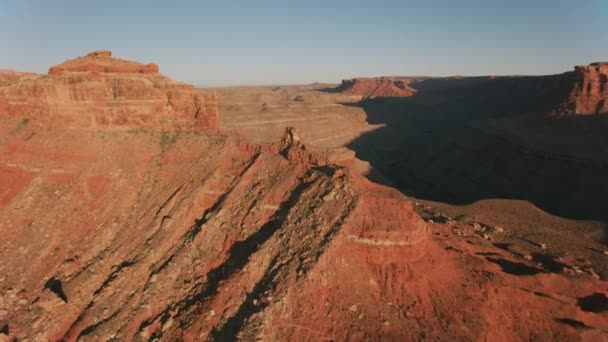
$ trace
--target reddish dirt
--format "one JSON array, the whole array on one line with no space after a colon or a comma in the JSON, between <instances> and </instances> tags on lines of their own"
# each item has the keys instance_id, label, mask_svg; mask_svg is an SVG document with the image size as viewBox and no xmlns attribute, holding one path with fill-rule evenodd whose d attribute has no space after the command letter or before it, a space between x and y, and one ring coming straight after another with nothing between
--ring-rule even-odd
<instances>
[{"instance_id":1,"label":"reddish dirt","mask_svg":"<svg viewBox=\"0 0 608 342\"><path fill-rule=\"evenodd\" d=\"M51 125L44 112L25 121L13 112L0 114L0 173L2 180L0 215L0 338L23 340L188 340L403 340L600 340L608 338L607 283L580 260L552 260L540 244L530 257L499 244L510 229L439 212L435 206L413 203L397 190L370 182L362 173L361 163L349 149L309 147L291 127L276 143L252 143L239 134L188 129L158 130L164 126L144 125L135 130L121 130L112 125L77 127ZM48 76L39 89L65 83L62 75ZM142 101L137 104L143 113L157 112L153 101ZM13 106L17 101L11 84L4 95ZM41 75L14 81L40 83ZM123 79L120 73L108 73L106 81ZM107 53L98 53L90 58L108 58ZM604 247L588 242L599 251Z\"/></svg>"}]
</instances>

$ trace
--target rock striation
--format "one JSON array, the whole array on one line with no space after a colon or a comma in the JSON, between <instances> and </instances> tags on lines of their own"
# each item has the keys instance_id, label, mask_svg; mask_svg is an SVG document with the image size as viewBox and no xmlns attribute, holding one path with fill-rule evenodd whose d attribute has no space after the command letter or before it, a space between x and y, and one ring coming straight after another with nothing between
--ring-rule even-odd
<instances>
[{"instance_id":1,"label":"rock striation","mask_svg":"<svg viewBox=\"0 0 608 342\"><path fill-rule=\"evenodd\" d=\"M50 68L48 75L24 75L20 77L13 77L10 82L0 82L0 117L25 118L37 118L53 127L76 129L108 129L129 130L143 128L155 130L213 130L218 127L219 115L217 107L218 99L214 93L200 91L190 85L174 81L159 74L158 66L152 63L145 64L113 58L110 51L97 51Z\"/></svg>"}]
</instances>

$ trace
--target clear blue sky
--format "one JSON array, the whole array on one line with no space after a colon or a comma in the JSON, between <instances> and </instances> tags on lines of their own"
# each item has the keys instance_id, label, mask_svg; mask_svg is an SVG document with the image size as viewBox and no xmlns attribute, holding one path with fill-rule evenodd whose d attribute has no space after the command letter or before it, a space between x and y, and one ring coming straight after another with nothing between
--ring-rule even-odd
<instances>
[{"instance_id":1,"label":"clear blue sky","mask_svg":"<svg viewBox=\"0 0 608 342\"><path fill-rule=\"evenodd\" d=\"M290 84L320 81L333 82L357 76L400 75L435 75L544 74L570 70L573 65L608 59L608 0L541 0L351 1L126 1L54 1L0 0L0 68L4 68L45 73L49 66L96 49L111 49L117 57L159 64L162 73L176 79L203 86L247 84Z\"/></svg>"}]
</instances>

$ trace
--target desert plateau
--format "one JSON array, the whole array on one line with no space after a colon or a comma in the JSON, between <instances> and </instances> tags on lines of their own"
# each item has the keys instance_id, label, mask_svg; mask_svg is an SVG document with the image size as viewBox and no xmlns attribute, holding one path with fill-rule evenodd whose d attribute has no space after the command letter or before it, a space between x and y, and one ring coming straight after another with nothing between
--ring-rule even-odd
<instances>
[{"instance_id":1,"label":"desert plateau","mask_svg":"<svg viewBox=\"0 0 608 342\"><path fill-rule=\"evenodd\" d=\"M173 75L168 51L159 47L158 54L132 61L133 49L83 50L56 63L40 54L46 70L21 70L5 64L0 71L0 341L608 341L608 62L584 60L547 75L421 76L375 75L284 85L193 84ZM202 43L205 49L222 49L223 45ZM208 62L199 55L194 64ZM257 60L245 53L238 58Z\"/></svg>"}]
</instances>

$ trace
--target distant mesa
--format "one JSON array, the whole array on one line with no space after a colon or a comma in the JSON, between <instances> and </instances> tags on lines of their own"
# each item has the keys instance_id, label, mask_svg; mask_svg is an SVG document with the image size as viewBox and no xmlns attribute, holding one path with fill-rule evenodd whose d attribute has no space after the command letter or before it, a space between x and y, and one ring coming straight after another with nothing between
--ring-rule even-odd
<instances>
[{"instance_id":1,"label":"distant mesa","mask_svg":"<svg viewBox=\"0 0 608 342\"><path fill-rule=\"evenodd\" d=\"M114 58L111 51L102 50L92 52L50 68L48 75L0 73L0 117L26 118L36 115L41 123L45 123L55 127L71 129L104 129L127 130L143 128L154 130L216 130L219 124L218 99L214 93L201 91L190 85L174 81L160 74L158 66L153 63L146 64Z\"/></svg>"},{"instance_id":2,"label":"distant mesa","mask_svg":"<svg viewBox=\"0 0 608 342\"><path fill-rule=\"evenodd\" d=\"M337 90L345 94L360 96L364 98L383 97L407 97L416 93L416 89L412 88L409 84L416 79L402 79L390 77L381 77L377 78L356 78L347 80L343 80Z\"/></svg>"}]
</instances>

